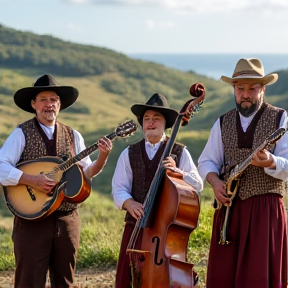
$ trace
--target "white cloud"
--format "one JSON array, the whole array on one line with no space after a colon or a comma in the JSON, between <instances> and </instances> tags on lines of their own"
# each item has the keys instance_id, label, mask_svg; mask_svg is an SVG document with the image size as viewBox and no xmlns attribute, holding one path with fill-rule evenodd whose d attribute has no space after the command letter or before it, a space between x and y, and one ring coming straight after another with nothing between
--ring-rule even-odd
<instances>
[{"instance_id":1,"label":"white cloud","mask_svg":"<svg viewBox=\"0 0 288 288\"><path fill-rule=\"evenodd\" d=\"M146 21L146 25L149 29L153 30L151 29L156 29L158 28L163 29L168 28L170 29L175 27L176 26L175 23L174 23L170 21L155 21L150 19Z\"/></svg>"},{"instance_id":2,"label":"white cloud","mask_svg":"<svg viewBox=\"0 0 288 288\"><path fill-rule=\"evenodd\" d=\"M95 1L87 0L61 0L59 1L68 3L77 4L81 4L92 3Z\"/></svg>"},{"instance_id":3,"label":"white cloud","mask_svg":"<svg viewBox=\"0 0 288 288\"><path fill-rule=\"evenodd\" d=\"M74 1L70 1L77 4L87 3L91 2L88 0L72 0Z\"/></svg>"},{"instance_id":4,"label":"white cloud","mask_svg":"<svg viewBox=\"0 0 288 288\"><path fill-rule=\"evenodd\" d=\"M68 23L67 26L68 29L73 31L82 32L83 30L83 28L78 25L77 25L73 23Z\"/></svg>"},{"instance_id":5,"label":"white cloud","mask_svg":"<svg viewBox=\"0 0 288 288\"><path fill-rule=\"evenodd\" d=\"M111 5L134 6L159 7L170 9L172 9L177 12L181 11L185 11L187 12L191 11L202 12L218 12L227 11L225 12L242 10L261 9L254 12L256 13L270 10L279 10L288 9L288 0L240 0L242 1L236 0L184 0L132 0L59 0L76 4L81 4L88 3L102 5Z\"/></svg>"}]
</instances>

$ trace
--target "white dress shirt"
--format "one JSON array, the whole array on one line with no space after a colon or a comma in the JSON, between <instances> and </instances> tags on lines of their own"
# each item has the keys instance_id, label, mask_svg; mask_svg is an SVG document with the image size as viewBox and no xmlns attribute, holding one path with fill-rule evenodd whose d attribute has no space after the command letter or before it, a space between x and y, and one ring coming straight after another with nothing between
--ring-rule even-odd
<instances>
[{"instance_id":1,"label":"white dress shirt","mask_svg":"<svg viewBox=\"0 0 288 288\"><path fill-rule=\"evenodd\" d=\"M210 172L214 172L218 174L223 173L219 170L223 167L224 157L224 151L221 133L220 120L221 119L217 119L213 126L211 130L210 135L205 147L200 156L198 162L198 170L200 175L204 182L208 173ZM276 164L276 169L264 168L264 171L269 175L273 177L284 181L288 179L288 133L285 134L277 143L275 148L273 157ZM253 118L256 113L255 113L249 117L245 117L240 114L239 113L242 127L245 133ZM286 110L281 117L280 125L287 129L287 115Z\"/></svg>"},{"instance_id":2,"label":"white dress shirt","mask_svg":"<svg viewBox=\"0 0 288 288\"><path fill-rule=\"evenodd\" d=\"M115 205L120 209L122 209L123 203L128 199L132 198L131 193L133 176L129 158L128 150L128 146L121 154L119 157L114 174L112 181L112 194L114 201ZM199 174L190 154L186 148L184 148L179 162L179 168L184 172L183 177L184 181L194 187L198 193L203 190L203 182ZM145 140L145 149L148 156L150 160L154 157L158 150L162 141L166 138L165 133L159 143L153 144Z\"/></svg>"},{"instance_id":3,"label":"white dress shirt","mask_svg":"<svg viewBox=\"0 0 288 288\"><path fill-rule=\"evenodd\" d=\"M0 150L0 183L5 186L12 185L17 185L21 176L22 176L23 172L15 167L19 160L23 152L25 145L25 137L22 129L18 127L19 128L14 129L7 139L4 144ZM86 148L84 142L82 135L77 131L73 130L75 146L75 153L77 154ZM55 126L45 126L39 123L44 131L48 138L48 139L52 139L53 134ZM91 164L91 160L89 156L85 157L85 158L78 162L81 166L86 167Z\"/></svg>"}]
</instances>

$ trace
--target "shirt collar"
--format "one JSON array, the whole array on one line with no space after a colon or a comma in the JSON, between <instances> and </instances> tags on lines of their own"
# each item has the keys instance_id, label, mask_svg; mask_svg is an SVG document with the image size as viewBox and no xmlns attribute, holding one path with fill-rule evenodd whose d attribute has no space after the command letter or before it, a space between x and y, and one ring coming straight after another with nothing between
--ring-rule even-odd
<instances>
[{"instance_id":1,"label":"shirt collar","mask_svg":"<svg viewBox=\"0 0 288 288\"><path fill-rule=\"evenodd\" d=\"M258 110L256 111L251 115L249 117L245 117L240 113L239 112L241 123L250 123L254 117Z\"/></svg>"}]
</instances>

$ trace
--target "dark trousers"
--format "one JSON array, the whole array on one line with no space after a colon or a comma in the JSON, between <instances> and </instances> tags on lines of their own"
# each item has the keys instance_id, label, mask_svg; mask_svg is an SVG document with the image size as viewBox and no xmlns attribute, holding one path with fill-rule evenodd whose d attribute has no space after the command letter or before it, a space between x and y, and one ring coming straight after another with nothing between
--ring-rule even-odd
<instances>
[{"instance_id":1,"label":"dark trousers","mask_svg":"<svg viewBox=\"0 0 288 288\"><path fill-rule=\"evenodd\" d=\"M15 276L15 288L45 288L47 272L49 271L51 283L51 288L61 288L72 287L76 263L76 259L80 238L80 220L77 209L71 213L56 211L46 218L36 221L26 220L15 216L12 238L14 243L14 249L16 265Z\"/></svg>"}]
</instances>

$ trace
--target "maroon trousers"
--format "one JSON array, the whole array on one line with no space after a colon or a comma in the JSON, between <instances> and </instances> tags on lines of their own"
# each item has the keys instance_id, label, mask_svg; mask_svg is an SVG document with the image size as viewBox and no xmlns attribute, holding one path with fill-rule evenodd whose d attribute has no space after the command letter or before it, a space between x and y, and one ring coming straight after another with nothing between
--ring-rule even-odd
<instances>
[{"instance_id":1,"label":"maroon trousers","mask_svg":"<svg viewBox=\"0 0 288 288\"><path fill-rule=\"evenodd\" d=\"M67 212L56 211L46 218L38 221L33 221L15 217L12 237L14 244L14 249L16 265L15 276L15 288L45 288L47 272L49 271L51 283L51 288L61 288L72 287L76 262L76 258L80 239L80 221L78 211L75 210L67 216Z\"/></svg>"},{"instance_id":2,"label":"maroon trousers","mask_svg":"<svg viewBox=\"0 0 288 288\"><path fill-rule=\"evenodd\" d=\"M219 210L215 211L209 258L208 263L206 288L282 288L287 287L287 235L286 216L282 198L279 194L266 194L259 196L255 196L246 200L234 199L230 218L231 220L227 232L227 239L233 242L227 245L221 245L218 243L220 238L220 232L223 223L226 207L223 207Z\"/></svg>"},{"instance_id":3,"label":"maroon trousers","mask_svg":"<svg viewBox=\"0 0 288 288\"><path fill-rule=\"evenodd\" d=\"M131 283L132 277L131 279L130 261L129 256L126 252L127 247L134 229L134 225L126 223L125 226L123 234L122 239L117 267L116 272L116 281L115 288L131 288ZM140 232L139 236L136 243L135 249L140 249L141 245L142 236L142 232Z\"/></svg>"}]
</instances>

